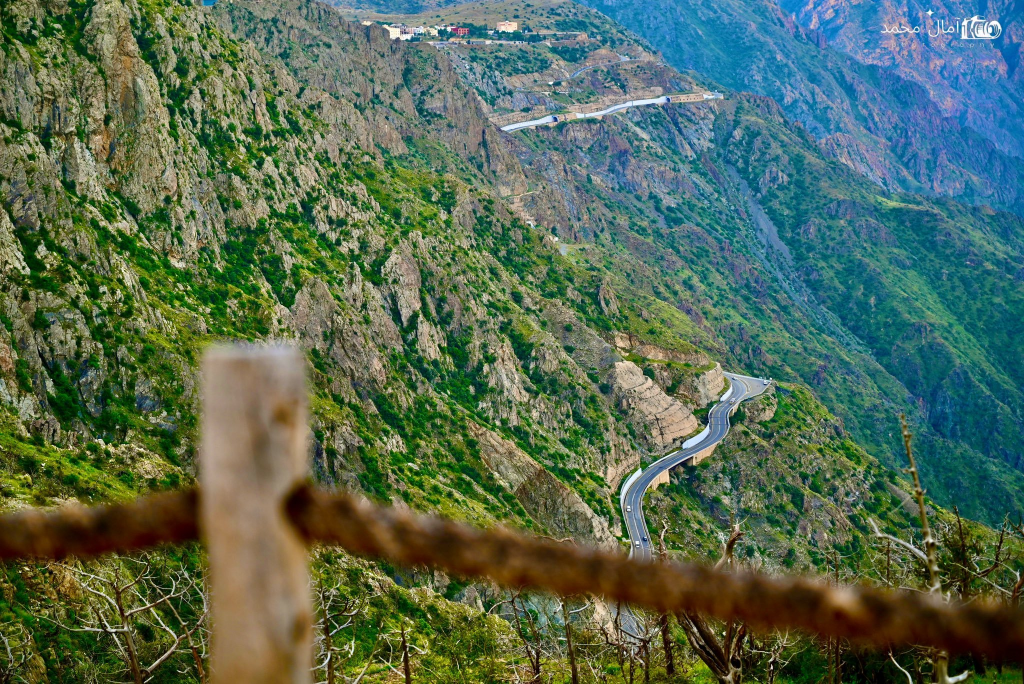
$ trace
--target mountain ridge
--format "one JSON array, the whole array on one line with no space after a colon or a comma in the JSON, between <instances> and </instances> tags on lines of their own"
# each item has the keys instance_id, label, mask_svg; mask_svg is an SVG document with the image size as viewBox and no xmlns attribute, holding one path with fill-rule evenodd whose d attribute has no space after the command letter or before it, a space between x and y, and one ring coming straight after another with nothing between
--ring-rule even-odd
<instances>
[{"instance_id":1,"label":"mountain ridge","mask_svg":"<svg viewBox=\"0 0 1024 684\"><path fill-rule=\"evenodd\" d=\"M977 316L962 291L969 269L951 268L946 281L929 260L947 250L977 261L1009 313L1017 311L1017 282L1005 277L1019 249L1019 219L914 195L887 193L821 153L815 141L768 98L733 92L725 102L652 108L505 136L486 120L520 102L508 79L539 58L512 65L497 49L477 56L388 41L382 29L342 21L320 4L240 1L204 8L173 0L19 0L2 8L0 109L0 503L5 509L121 499L192 482L199 425L196 369L204 347L217 339L283 340L300 346L308 357L311 394L310 463L320 486L355 488L373 499L490 526L499 523L612 548L622 545L616 486L625 474L700 430L708 406L724 389L721 366L784 378L778 404L744 408L743 426L703 471L677 474L677 485L659 491L657 508L683 505L708 526L701 535L671 531L695 555L715 549L733 513L756 512L757 530L741 552L772 570L821 571L832 547L868 562L868 515L894 534L909 524L892 433L900 408L910 413L937 516L950 520L940 503L958 501L966 515L995 523L1004 513L1023 511L1013 419L1017 398L999 356L1015 354L1013 341L991 337L1003 350L975 346L992 320ZM352 651L352 664L373 663L372 628L410 626L432 671L485 678L522 659L511 615L493 589L421 571L402 571L317 549L314 573L373 611ZM115 677L120 663L114 645L59 628L90 616L87 592L61 568L26 563L0 572L0 619L17 625L36 680ZM701 74L683 74L654 62L585 71L572 93L590 101L656 87L687 91L709 83ZM886 367L867 323L870 295L889 313L901 361ZM857 336L876 358L846 346L794 300L806 296ZM152 555L162 578L178 567L201 574L202 552L190 547ZM546 52L559 67L616 45L646 51L621 31L589 50ZM876 276L872 293L842 288L851 253ZM901 272L921 282L922 309L900 306ZM998 444L982 441L973 412L999 418ZM620 30L576 7L552 18ZM757 233L747 199L762 207L778 234ZM167 635L140 630L140 647L155 653ZM908 233L897 221L912 210L931 222ZM130 571L133 560L107 559L96 572ZM928 345L913 345L923 329L907 319L928 314ZM774 484L744 494L743 478ZM181 653L171 662L192 676L193 664ZM912 247L925 263L901 267ZM768 265L785 257L792 268L775 273ZM606 626L605 605L586 618ZM615 655L593 657L616 673ZM917 232L943 239L917 246ZM955 359L945 376L935 359Z\"/></svg>"}]
</instances>

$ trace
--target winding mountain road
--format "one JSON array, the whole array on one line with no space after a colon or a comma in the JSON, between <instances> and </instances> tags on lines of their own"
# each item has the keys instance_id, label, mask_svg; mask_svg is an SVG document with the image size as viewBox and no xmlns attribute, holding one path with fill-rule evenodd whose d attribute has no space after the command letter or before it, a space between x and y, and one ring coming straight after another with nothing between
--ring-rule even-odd
<instances>
[{"instance_id":1,"label":"winding mountain road","mask_svg":"<svg viewBox=\"0 0 1024 684\"><path fill-rule=\"evenodd\" d=\"M620 494L620 505L629 536L631 556L643 561L651 561L654 557L654 549L643 513L643 499L647 490L656 479L670 469L688 461L698 454L724 439L730 428L730 417L741 402L760 396L770 384L763 379L725 372L731 384L730 388L709 412L707 428L697 436L688 440L678 449L656 461L645 469L639 470L624 481ZM626 632L638 636L639 628L636 618L626 607L623 611L622 625Z\"/></svg>"},{"instance_id":2,"label":"winding mountain road","mask_svg":"<svg viewBox=\"0 0 1024 684\"><path fill-rule=\"evenodd\" d=\"M598 118L635 107L658 105L665 105L671 103L692 103L724 98L722 94L717 92L700 92L696 93L678 94L645 99L628 100L594 112L563 112L531 120L509 124L501 127L503 132L512 132L524 129L553 124L564 121L581 119Z\"/></svg>"},{"instance_id":3,"label":"winding mountain road","mask_svg":"<svg viewBox=\"0 0 1024 684\"><path fill-rule=\"evenodd\" d=\"M633 61L648 61L646 60L633 60L627 55L620 55L618 61L612 61L595 64L581 68L572 73L569 79L573 79L589 70L602 67L613 66L626 62Z\"/></svg>"}]
</instances>

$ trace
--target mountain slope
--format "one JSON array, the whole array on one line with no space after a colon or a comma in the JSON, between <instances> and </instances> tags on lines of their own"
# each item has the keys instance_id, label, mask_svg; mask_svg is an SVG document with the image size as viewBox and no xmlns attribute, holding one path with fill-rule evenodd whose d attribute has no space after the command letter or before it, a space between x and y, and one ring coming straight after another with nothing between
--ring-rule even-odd
<instances>
[{"instance_id":1,"label":"mountain slope","mask_svg":"<svg viewBox=\"0 0 1024 684\"><path fill-rule=\"evenodd\" d=\"M1020 269L1024 244L1024 223L1013 215L971 210L950 201L925 203L911 196L877 196L873 187L841 169L812 161L813 146L795 137L783 144L776 129L771 145L760 135L782 119L770 107L743 109L745 122L735 130L729 156L750 184L762 187L761 200L790 250L795 267L823 303L838 314L844 325L873 350L878 360L919 398L932 426L945 436L961 440L1019 467L1021 406L1019 359L1024 291ZM968 428L972 416L987 416Z\"/></svg>"},{"instance_id":2,"label":"mountain slope","mask_svg":"<svg viewBox=\"0 0 1024 684\"><path fill-rule=\"evenodd\" d=\"M984 3L952 1L930 4L927 10L914 8L905 2L865 3L846 5L826 1L792 2L787 0L779 3L782 8L792 13L802 26L820 31L833 47L846 53L863 63L881 66L923 87L944 114L979 132L1009 154L1019 157L1024 156L1024 74L1021 70L1024 42L1024 6L1014 0ZM980 16L1001 22L1001 34L994 40L965 41L960 38L960 19ZM886 25L922 26L923 33L911 35L882 34ZM937 33L951 26L956 30L953 34Z\"/></svg>"},{"instance_id":3,"label":"mountain slope","mask_svg":"<svg viewBox=\"0 0 1024 684\"><path fill-rule=\"evenodd\" d=\"M659 108L508 137L485 121L494 106L477 98L480 70L466 70L458 55L387 41L381 29L350 24L312 3L222 2L210 10L171 0L74 0L67 5L20 0L3 5L0 95L0 482L3 508L119 499L192 481L198 428L197 364L205 345L221 339L290 340L307 352L312 386L311 467L320 486L357 488L372 498L490 525L498 522L612 548L618 545L617 486L623 475L700 430L700 416L723 389L720 364L807 381L850 425L845 429L801 387L788 387L777 422L737 432L737 449L772 456L770 468L811 476L759 495L758 541L765 551L799 524L842 528L836 544L866 546L861 509L885 511L883 522L894 533L905 524L879 465L850 442L852 436L893 465L892 414L907 403L898 372L872 360L860 317L837 311L846 293L835 285L845 264L821 258L831 279L818 288L798 260L822 247L789 234L790 190L803 176L793 161L843 182L835 191L858 198L875 187L841 174L766 101L737 95L741 108L709 106ZM451 680L496 678L526 666L508 615L497 623L502 597L489 588L347 559L318 551L315 573L368 605L349 673L368 662L382 680L390 671L372 655L371 630L413 625L427 667ZM92 681L120 676L115 646L42 618L78 625L91 614L80 581L57 566L24 564L0 572L0 622L17 625L35 680ZM969 515L991 520L1022 509L1020 475L999 458L980 457L973 424L947 437L920 424L937 501L960 496ZM1017 248L1008 236L980 251L973 242L1017 230L1007 216L961 216L957 206L887 194L883 199L942 213L952 235L1002 276ZM697 78L648 63L587 74L588 96L617 97L638 86L693 90ZM999 370L943 327L935 343L960 359L963 377L983 388L991 416L1016 401ZM756 231L744 182L794 249L794 264L781 264ZM824 475L857 501L821 515L809 494L810 509L796 509L793 488L823 489ZM942 304L927 315L964 315L963 330L980 339L989 321L970 318L923 268L929 291ZM177 567L201 573L201 553L190 547L151 556L164 578ZM834 540L812 533L792 537L801 564L813 565ZM686 504L697 513L717 494L698 485ZM154 654L167 635L140 629L140 646ZM593 660L614 674L615 656L603 650ZM979 459L968 471L951 468L952 456ZM824 226L838 232L850 218L841 210ZM102 572L133 565L115 558L95 565ZM544 666L563 674L566 660L557 652ZM880 268L894 254L862 253ZM1000 424L1000 440L1013 446L1012 425ZM193 677L188 654L171 662ZM1015 289L1005 286L1008 310L1016 311ZM608 622L596 607L591 626Z\"/></svg>"},{"instance_id":4,"label":"mountain slope","mask_svg":"<svg viewBox=\"0 0 1024 684\"><path fill-rule=\"evenodd\" d=\"M1019 484L1019 409L1013 359L1020 283L1004 272L1015 263L1013 240L992 252L986 237L1019 220L1006 215L978 224L956 207L942 218L964 242L962 248L988 257L975 262L982 272L996 271L986 286L1005 309L962 312L973 300L951 284L979 282L972 267L946 263L941 249L910 274L902 272L913 238L905 237L907 248L877 241L905 231L894 226L903 216L883 216L869 233L838 206L826 207L862 181L848 173L849 188L828 183L846 172L815 156L821 167L809 175L767 162L782 137L758 141L744 129L764 102L754 100L736 120L725 114L717 119L727 143L719 160L711 150L687 162L674 158L675 173L662 159L668 145L653 152L632 127L664 142L690 124L687 114L655 111L628 115L632 123L609 122L534 133L521 156L525 167L559 180L556 209L537 208L536 217L572 216L571 207L585 207L577 225L594 231L598 243L612 242L610 262L624 275L613 284L643 283L688 314L731 361L730 366L808 383L840 414L858 440L894 467L895 413L909 411L931 427L921 430L931 491L942 502L956 502L973 515L1001 517L999 511L1015 508ZM806 179L807 190L786 183L787 198L797 202L808 192L827 199L796 223L792 204L782 208L767 204L776 235L754 220L761 206L748 187L786 177ZM733 162L750 176L731 179L728 169ZM814 238L815 252L805 250L801 229ZM841 224L843 239L818 227ZM545 197L539 186L530 201L542 205ZM857 239L878 248L857 249ZM805 139L801 153L815 148ZM766 155L749 155L751 145ZM940 211L916 197L913 202ZM730 217L730 205L743 211Z\"/></svg>"},{"instance_id":5,"label":"mountain slope","mask_svg":"<svg viewBox=\"0 0 1024 684\"><path fill-rule=\"evenodd\" d=\"M43 37L31 49L18 39L4 55L6 105L3 155L9 170L3 225L5 278L5 397L27 427L42 439L74 447L98 438L144 444L175 462L189 463L195 431L194 366L200 347L215 337L292 337L310 341L324 403L319 404L318 462L328 480L351 479L404 445L381 420L376 406L411 406L420 380L392 386L393 374L408 367L406 344L431 378L477 369L448 390L468 402L508 378L512 395L527 397L506 333L491 329L491 258L474 247L474 225L487 224L499 240L520 228L490 200L482 201L455 180L385 169L356 146L377 131L347 103L295 83L286 72L273 73L250 48L226 38L204 14L181 8L147 7L135 18L120 3L97 3L81 28L66 16L70 29L95 38L83 55L63 51L63 36ZM50 109L35 75L77 73L81 89L68 88L67 100ZM50 111L84 111L55 132ZM192 103L169 114L155 103L177 97ZM161 32L166 37L163 67L153 45ZM142 173L170 180L164 185L139 182ZM377 492L391 491L386 479L372 484ZM117 99L126 80L128 102ZM71 63L46 62L48 53ZM172 34L199 38L173 42Z\"/></svg>"},{"instance_id":6,"label":"mountain slope","mask_svg":"<svg viewBox=\"0 0 1024 684\"><path fill-rule=\"evenodd\" d=\"M986 136L961 123L932 101L926 89L879 66L862 64L828 46L822 34L802 27L771 0L738 0L710 5L679 0L644 0L640 4L615 0L595 0L585 3L615 19L650 42L678 69L697 71L732 89L749 91L775 98L790 119L804 125L827 153L886 188L925 192L954 197L970 203L983 203L1021 213L1024 209L1024 159L1004 152Z\"/></svg>"},{"instance_id":7,"label":"mountain slope","mask_svg":"<svg viewBox=\"0 0 1024 684\"><path fill-rule=\"evenodd\" d=\"M844 421L856 439L891 466L898 466L895 417L900 411L915 415L926 453L923 463L936 499L993 521L1015 508L1021 481L1016 333L1021 308L1019 270L1021 224L1013 215L974 210L955 203L887 193L824 155L807 132L788 123L780 108L764 98L736 94L722 104L643 108L603 119L519 132L506 137L527 176L530 192L511 199L526 218L558 231L570 255L594 268L610 268L609 289L619 292L642 288L650 302L663 300L696 324L689 341L730 358L729 366L807 382ZM700 89L693 79L664 66L626 63L591 70L568 86L569 96L616 101L659 87L669 92ZM473 64L479 47L445 46L460 75L477 90L514 91L515 97L495 100L494 113L503 116L513 102L544 95L536 74L508 75ZM541 26L576 8L547 9L525 18ZM517 48L488 47L494 55ZM584 11L575 20L591 23Z\"/></svg>"}]
</instances>

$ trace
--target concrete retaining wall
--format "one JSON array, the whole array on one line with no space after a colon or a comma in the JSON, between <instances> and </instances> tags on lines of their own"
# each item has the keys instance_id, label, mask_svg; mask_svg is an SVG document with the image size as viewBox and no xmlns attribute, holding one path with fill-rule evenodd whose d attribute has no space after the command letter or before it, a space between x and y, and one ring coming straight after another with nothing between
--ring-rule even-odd
<instances>
[{"instance_id":1,"label":"concrete retaining wall","mask_svg":"<svg viewBox=\"0 0 1024 684\"><path fill-rule=\"evenodd\" d=\"M670 469L664 471L657 477L652 481L649 487L649 491L656 489L661 485L670 483Z\"/></svg>"},{"instance_id":2,"label":"concrete retaining wall","mask_svg":"<svg viewBox=\"0 0 1024 684\"><path fill-rule=\"evenodd\" d=\"M623 508L625 495L631 485L642 473L642 468L639 468L625 480L620 488L620 510Z\"/></svg>"},{"instance_id":3,"label":"concrete retaining wall","mask_svg":"<svg viewBox=\"0 0 1024 684\"><path fill-rule=\"evenodd\" d=\"M694 466L698 464L710 456L715 450L719 442L699 452L686 462L687 465Z\"/></svg>"},{"instance_id":4,"label":"concrete retaining wall","mask_svg":"<svg viewBox=\"0 0 1024 684\"><path fill-rule=\"evenodd\" d=\"M709 434L710 430L710 425L697 435L683 442L682 446L683 450L699 443Z\"/></svg>"}]
</instances>

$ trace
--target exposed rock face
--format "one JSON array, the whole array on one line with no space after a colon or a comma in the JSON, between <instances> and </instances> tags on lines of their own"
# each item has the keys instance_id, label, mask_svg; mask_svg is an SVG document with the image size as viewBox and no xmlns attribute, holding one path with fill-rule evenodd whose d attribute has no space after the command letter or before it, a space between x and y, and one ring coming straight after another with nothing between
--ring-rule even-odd
<instances>
[{"instance_id":1,"label":"exposed rock face","mask_svg":"<svg viewBox=\"0 0 1024 684\"><path fill-rule=\"evenodd\" d=\"M617 223L616 215L593 199L596 183L600 193L620 196L639 211L643 211L643 198L652 193L667 198L680 194L701 193L706 181L683 168L656 163L634 149L632 136L614 126L573 126L537 129L532 135L541 137L546 143L542 154L533 146L524 145L521 138L509 137L508 141L533 183L540 185L536 191L522 200L526 209L540 224L557 226L561 237L570 240L589 240L602 228L614 230ZM668 110L667 115L687 133L671 128L665 132L671 139L664 143L689 156L696 156L711 146L714 111L708 107L694 107L683 111ZM652 68L651 77L678 83L683 90L692 87L677 73L662 73ZM658 117L660 112L638 112L636 117Z\"/></svg>"},{"instance_id":2,"label":"exposed rock face","mask_svg":"<svg viewBox=\"0 0 1024 684\"><path fill-rule=\"evenodd\" d=\"M693 0L586 0L586 4L613 18L651 42L675 68L699 71L732 89L765 95L778 102L789 118L802 124L818 141L821 150L887 188L916 191L920 189L1024 213L1024 178L1021 61L1023 36L1018 21L1011 28L1004 23L1003 48L994 41L962 41L944 36L930 41L923 35L881 35L879 27L900 22L934 27L940 18L1014 15L1012 2L986 4L971 0L945 0L936 4L930 21L912 2L847 3L836 0L786 0L754 3L736 0L708 4ZM791 171L780 166L758 178L762 191L786 180ZM736 35L744 36L745 48L740 54L731 49ZM987 43L974 49L960 49L966 43Z\"/></svg>"},{"instance_id":3,"label":"exposed rock face","mask_svg":"<svg viewBox=\"0 0 1024 684\"><path fill-rule=\"evenodd\" d=\"M1012 21L1014 6L1012 2L981 3L976 0L941 0L930 5L927 18L918 8L903 0L873 5L850 5L834 0L783 0L779 5L793 14L803 27L823 33L831 45L862 62L883 67L923 87L945 116L962 120L1006 151L1017 156L1024 154L1024 120L1020 107L1024 97L1024 81L1020 77L1024 32L1019 21L1019 5L1016 14L1018 21ZM1001 22L1003 35L999 41L974 41L969 50L964 50L959 35L959 19L977 15ZM868 27L904 24L921 24L923 33L913 35L879 34ZM956 23L957 36L931 36L941 20L947 25ZM978 96L983 93L987 106L977 106Z\"/></svg>"},{"instance_id":4,"label":"exposed rock face","mask_svg":"<svg viewBox=\"0 0 1024 684\"><path fill-rule=\"evenodd\" d=\"M570 356L581 368L605 371L622 358L611 346L592 330L587 327L571 309L560 303L553 303L545 309L544 314L550 324L549 328L551 335L563 345L567 350L571 349Z\"/></svg>"},{"instance_id":5,"label":"exposed rock face","mask_svg":"<svg viewBox=\"0 0 1024 684\"><path fill-rule=\"evenodd\" d=\"M778 407L778 399L775 389L775 385L771 385L762 395L751 401L744 403L743 407L749 421L760 423L767 421L773 418Z\"/></svg>"},{"instance_id":6,"label":"exposed rock face","mask_svg":"<svg viewBox=\"0 0 1024 684\"><path fill-rule=\"evenodd\" d=\"M14 234L14 227L6 211L0 211L0 274L9 271L14 271L27 276L29 271L22 254L21 247Z\"/></svg>"},{"instance_id":7,"label":"exposed rock face","mask_svg":"<svg viewBox=\"0 0 1024 684\"><path fill-rule=\"evenodd\" d=\"M401 339L397 328L384 308L380 295L372 285L365 284L363 306L372 324L372 332L354 324L352 311L340 306L325 283L316 278L310 278L298 293L290 314L289 328L297 332L304 344L319 350L337 364L339 372L331 377L332 391L344 396L355 397L355 387L383 386L386 379L385 359L381 352L398 347Z\"/></svg>"},{"instance_id":8,"label":"exposed rock face","mask_svg":"<svg viewBox=\"0 0 1024 684\"><path fill-rule=\"evenodd\" d=\"M568 308L555 304L545 309L545 316L552 324L549 328L571 352L572 359L583 369L590 370L607 379L615 405L634 426L645 446L656 451L663 450L694 431L698 424L691 411L677 400L669 396L633 362L623 360L614 348L581 322Z\"/></svg>"},{"instance_id":9,"label":"exposed rock face","mask_svg":"<svg viewBox=\"0 0 1024 684\"><path fill-rule=\"evenodd\" d=\"M712 364L706 354L699 351L683 352L666 349L650 344L636 344L635 340L621 337L615 341L622 348L628 349L632 355L644 357L643 372L648 375L664 390L694 408L706 406L717 398L724 391L725 379L720 364Z\"/></svg>"},{"instance_id":10,"label":"exposed rock face","mask_svg":"<svg viewBox=\"0 0 1024 684\"><path fill-rule=\"evenodd\" d=\"M609 336L609 343L621 351L628 351L641 344L639 338L630 333L617 331L613 331Z\"/></svg>"},{"instance_id":11,"label":"exposed rock face","mask_svg":"<svg viewBox=\"0 0 1024 684\"><path fill-rule=\"evenodd\" d=\"M678 392L686 397L700 407L704 407L717 399L723 392L725 385L725 377L720 364L716 363L710 370L700 374L688 376L680 385Z\"/></svg>"},{"instance_id":12,"label":"exposed rock face","mask_svg":"<svg viewBox=\"0 0 1024 684\"><path fill-rule=\"evenodd\" d=\"M459 83L447 58L429 48L389 41L378 28L352 25L317 4L239 1L205 9L184 5L89 0L79 22L64 3L21 0L3 5L6 49L0 53L0 193L7 220L0 214L0 307L6 319L0 398L28 426L53 439L88 440L100 416L108 426L122 404L156 430L182 435L177 457L187 457L197 351L213 336L296 339L311 352L325 405L323 458L367 458L399 449L400 439L379 424L377 404L397 426L420 400L456 403L492 423L541 432L563 465L614 479L635 465L641 449L657 450L692 427L686 412L713 394L714 372L687 385L685 374L662 376L657 364L705 364L696 357L640 348L641 340L626 330L614 346L649 357L657 388L638 376L586 323L597 314L627 328L634 315L653 326L663 313L690 317L675 330L691 344L750 350L735 361L780 365L740 327L716 341L701 317L715 306L693 290L663 293L663 268L674 272L693 256L755 298L743 316L767 325L756 309L778 295L759 268L713 235L730 212L714 212L714 226L671 198L681 194L720 206L726 189L714 126L734 127L736 111L708 105L637 110L594 125L554 127L511 138L487 126L471 88ZM571 271L553 296L539 270L518 279L507 257L533 238L531 230L514 224L498 195L522 185L518 155L540 189L523 202L552 219L562 233L584 239L614 231L629 267L609 277L598 268L592 281ZM792 136L767 134L747 139L769 196L793 185L801 176L780 145ZM854 207L806 218L811 231L834 246L828 220L854 221L850 229L894 244L893 228ZM433 139L439 171L462 168L483 189L415 167L416 186L388 173L410 152ZM955 436L969 378L958 376L924 403L929 416ZM693 80L659 66L645 65L636 76L687 90ZM759 119L784 125L783 112L768 101L737 94ZM636 307L635 277L664 307ZM338 436L348 427L364 442L359 456ZM822 384L849 371L822 365ZM526 349L506 331L531 329ZM74 46L56 26L76 27ZM622 218L640 219L642 231L624 227ZM772 309L781 321L792 301ZM681 161L699 159L703 172Z\"/></svg>"},{"instance_id":13,"label":"exposed rock face","mask_svg":"<svg viewBox=\"0 0 1024 684\"><path fill-rule=\"evenodd\" d=\"M414 314L418 313L421 307L420 290L422 283L420 272L418 266L407 245L402 245L399 250L392 253L382 269L382 274L390 286L390 293L400 321L403 326L409 325Z\"/></svg>"},{"instance_id":14,"label":"exposed rock face","mask_svg":"<svg viewBox=\"0 0 1024 684\"><path fill-rule=\"evenodd\" d=\"M107 102L105 107L117 129L132 129L131 143L124 137L115 137L102 143L96 156L107 160L111 170L119 174L122 191L137 202L140 209L148 210L166 195L174 196L178 189L178 178L171 151L172 142L166 132L169 124L168 110L163 104L158 80L151 67L144 61L132 32L130 11L118 0L102 0L94 6L86 36L92 39L106 83Z\"/></svg>"},{"instance_id":15,"label":"exposed rock face","mask_svg":"<svg viewBox=\"0 0 1024 684\"><path fill-rule=\"evenodd\" d=\"M647 377L636 364L628 361L621 361L614 364L610 375L613 393L620 408L632 415L634 419L643 424L649 429L649 441L655 449L665 449L675 444L699 428L699 424L691 412L681 403L667 395L652 379Z\"/></svg>"},{"instance_id":16,"label":"exposed rock face","mask_svg":"<svg viewBox=\"0 0 1024 684\"><path fill-rule=\"evenodd\" d=\"M598 298L599 304L603 312L607 315L613 315L618 313L619 309L617 300L615 293L610 284L603 281L598 290Z\"/></svg>"},{"instance_id":17,"label":"exposed rock face","mask_svg":"<svg viewBox=\"0 0 1024 684\"><path fill-rule=\"evenodd\" d=\"M502 343L498 348L495 354L495 360L485 366L484 371L488 377L489 384L498 391L501 396L508 397L513 403L526 403L530 398L524 387L522 374L519 369L514 352L508 343ZM512 416L508 416L511 421Z\"/></svg>"},{"instance_id":18,"label":"exposed rock face","mask_svg":"<svg viewBox=\"0 0 1024 684\"><path fill-rule=\"evenodd\" d=\"M578 495L561 482L515 445L489 430L474 424L470 427L474 437L478 440L483 460L499 480L509 488L527 511L534 519L548 527L554 533L609 546L615 543L606 521L595 514Z\"/></svg>"}]
</instances>

